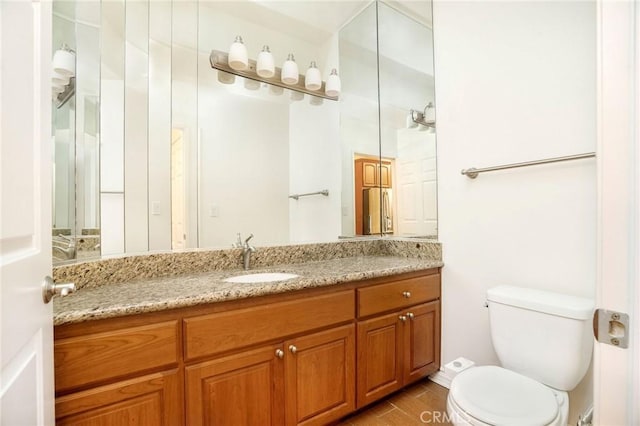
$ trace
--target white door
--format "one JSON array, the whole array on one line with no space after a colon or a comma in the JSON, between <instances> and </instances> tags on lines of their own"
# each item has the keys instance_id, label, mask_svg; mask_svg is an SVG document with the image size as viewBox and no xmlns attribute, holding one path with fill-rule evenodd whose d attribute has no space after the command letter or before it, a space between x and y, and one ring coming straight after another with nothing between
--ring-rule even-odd
<instances>
[{"instance_id":1,"label":"white door","mask_svg":"<svg viewBox=\"0 0 640 426\"><path fill-rule=\"evenodd\" d=\"M424 236L437 234L436 152L435 135L415 129L403 129L398 131L398 149L395 164L395 175L397 191L397 219L396 234L406 236Z\"/></svg>"},{"instance_id":2,"label":"white door","mask_svg":"<svg viewBox=\"0 0 640 426\"><path fill-rule=\"evenodd\" d=\"M598 144L597 148L598 174L598 274L596 307L630 314L631 320L629 349L623 349L603 343L596 343L594 350L594 425L640 425L640 362L638 358L640 331L639 313L640 285L639 245L640 241L640 195L639 191L640 155L639 151L640 131L640 4L633 1L620 1L598 0Z\"/></svg>"},{"instance_id":3,"label":"white door","mask_svg":"<svg viewBox=\"0 0 640 426\"><path fill-rule=\"evenodd\" d=\"M0 269L0 424L10 426L54 425L53 347L52 306L42 302L41 285L45 276L51 274L51 171L50 134L51 4L45 1L4 1L0 2Z\"/></svg>"}]
</instances>

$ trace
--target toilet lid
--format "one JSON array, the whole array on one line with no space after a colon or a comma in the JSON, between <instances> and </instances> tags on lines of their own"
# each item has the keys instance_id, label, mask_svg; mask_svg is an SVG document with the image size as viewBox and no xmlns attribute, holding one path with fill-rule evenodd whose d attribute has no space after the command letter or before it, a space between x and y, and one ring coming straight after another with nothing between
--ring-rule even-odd
<instances>
[{"instance_id":1,"label":"toilet lid","mask_svg":"<svg viewBox=\"0 0 640 426\"><path fill-rule=\"evenodd\" d=\"M558 405L555 395L551 389L530 378L503 368L494 366L483 366L469 369L456 376L452 382L450 390L451 396L460 408L473 417L483 422L495 425L545 425L551 423L556 417L558 413Z\"/></svg>"}]
</instances>

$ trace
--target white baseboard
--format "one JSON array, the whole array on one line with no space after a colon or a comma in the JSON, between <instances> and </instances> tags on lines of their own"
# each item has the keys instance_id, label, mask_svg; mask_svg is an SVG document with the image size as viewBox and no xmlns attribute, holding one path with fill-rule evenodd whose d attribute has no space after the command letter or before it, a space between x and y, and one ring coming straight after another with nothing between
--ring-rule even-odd
<instances>
[{"instance_id":1,"label":"white baseboard","mask_svg":"<svg viewBox=\"0 0 640 426\"><path fill-rule=\"evenodd\" d=\"M450 387L452 379L446 375L443 369L441 369L441 370L429 376L429 379L438 384L448 389Z\"/></svg>"}]
</instances>

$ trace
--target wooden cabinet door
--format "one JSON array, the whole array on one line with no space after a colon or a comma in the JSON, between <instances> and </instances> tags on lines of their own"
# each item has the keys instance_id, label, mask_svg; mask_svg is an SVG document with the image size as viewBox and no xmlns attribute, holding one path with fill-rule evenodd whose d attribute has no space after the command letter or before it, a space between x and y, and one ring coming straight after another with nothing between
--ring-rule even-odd
<instances>
[{"instance_id":1,"label":"wooden cabinet door","mask_svg":"<svg viewBox=\"0 0 640 426\"><path fill-rule=\"evenodd\" d=\"M383 163L379 165L380 169L380 186L384 188L391 188L392 185L391 164L387 163Z\"/></svg>"},{"instance_id":2,"label":"wooden cabinet door","mask_svg":"<svg viewBox=\"0 0 640 426\"><path fill-rule=\"evenodd\" d=\"M283 425L283 360L276 355L276 350L282 350L281 346L268 346L187 367L186 368L186 422L188 426L209 425Z\"/></svg>"},{"instance_id":3,"label":"wooden cabinet door","mask_svg":"<svg viewBox=\"0 0 640 426\"><path fill-rule=\"evenodd\" d=\"M366 187L376 187L378 183L378 166L377 162L362 162L362 185Z\"/></svg>"},{"instance_id":4,"label":"wooden cabinet door","mask_svg":"<svg viewBox=\"0 0 640 426\"><path fill-rule=\"evenodd\" d=\"M404 346L405 350L404 355L404 383L405 385L433 373L439 369L440 363L440 301L434 301L408 308L405 315L407 319L405 326Z\"/></svg>"},{"instance_id":5,"label":"wooden cabinet door","mask_svg":"<svg viewBox=\"0 0 640 426\"><path fill-rule=\"evenodd\" d=\"M338 419L355 410L355 325L347 325L285 341L285 400L287 425L323 425Z\"/></svg>"},{"instance_id":6,"label":"wooden cabinet door","mask_svg":"<svg viewBox=\"0 0 640 426\"><path fill-rule=\"evenodd\" d=\"M399 313L394 313L359 322L357 326L358 359L357 366L357 400L359 408L399 389L402 385L402 352L404 324L399 320Z\"/></svg>"},{"instance_id":7,"label":"wooden cabinet door","mask_svg":"<svg viewBox=\"0 0 640 426\"><path fill-rule=\"evenodd\" d=\"M61 426L67 425L82 426L119 426L142 425L183 425L182 395L180 375L176 369L172 371L152 374L63 396L56 399L56 425Z\"/></svg>"}]
</instances>

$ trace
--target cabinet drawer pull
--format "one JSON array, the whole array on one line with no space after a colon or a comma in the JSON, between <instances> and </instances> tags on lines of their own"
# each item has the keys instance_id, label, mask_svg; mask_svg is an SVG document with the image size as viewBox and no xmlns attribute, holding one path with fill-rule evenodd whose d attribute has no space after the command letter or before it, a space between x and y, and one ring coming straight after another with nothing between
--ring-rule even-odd
<instances>
[{"instance_id":1,"label":"cabinet drawer pull","mask_svg":"<svg viewBox=\"0 0 640 426\"><path fill-rule=\"evenodd\" d=\"M404 315L400 315L399 318L400 321L405 322L407 319L408 318Z\"/></svg>"},{"instance_id":2,"label":"cabinet drawer pull","mask_svg":"<svg viewBox=\"0 0 640 426\"><path fill-rule=\"evenodd\" d=\"M284 351L281 349L277 349L275 352L276 357L280 359L282 359L284 356Z\"/></svg>"},{"instance_id":3,"label":"cabinet drawer pull","mask_svg":"<svg viewBox=\"0 0 640 426\"><path fill-rule=\"evenodd\" d=\"M413 320L415 316L412 312L407 312L406 316L410 319Z\"/></svg>"},{"instance_id":4,"label":"cabinet drawer pull","mask_svg":"<svg viewBox=\"0 0 640 426\"><path fill-rule=\"evenodd\" d=\"M406 298L410 298L411 297L411 293L409 291L405 291L401 294Z\"/></svg>"},{"instance_id":5,"label":"cabinet drawer pull","mask_svg":"<svg viewBox=\"0 0 640 426\"><path fill-rule=\"evenodd\" d=\"M289 348L290 352L294 354L297 352L297 347L293 345L290 345Z\"/></svg>"}]
</instances>

